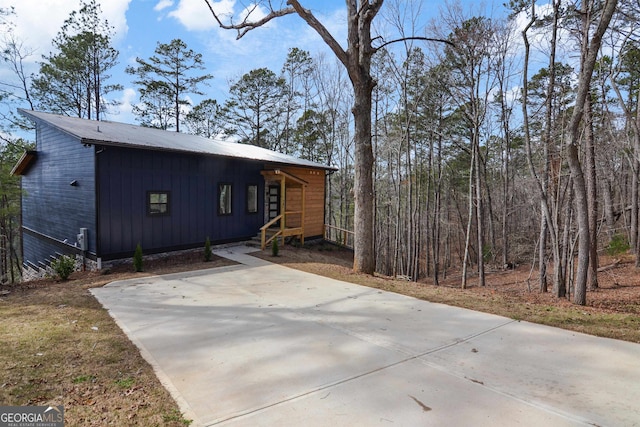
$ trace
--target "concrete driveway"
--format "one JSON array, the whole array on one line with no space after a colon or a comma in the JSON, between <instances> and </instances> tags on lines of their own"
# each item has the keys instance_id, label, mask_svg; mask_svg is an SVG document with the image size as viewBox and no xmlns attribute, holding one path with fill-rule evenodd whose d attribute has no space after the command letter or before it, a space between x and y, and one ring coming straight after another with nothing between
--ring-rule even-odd
<instances>
[{"instance_id":1,"label":"concrete driveway","mask_svg":"<svg viewBox=\"0 0 640 427\"><path fill-rule=\"evenodd\" d=\"M209 270L116 282L92 291L157 371L157 375L195 425L250 426L561 426L569 425L627 426L640 425L640 345L600 338L428 302L321 277L272 264L247 255L249 248L238 246L215 252L243 264Z\"/></svg>"}]
</instances>

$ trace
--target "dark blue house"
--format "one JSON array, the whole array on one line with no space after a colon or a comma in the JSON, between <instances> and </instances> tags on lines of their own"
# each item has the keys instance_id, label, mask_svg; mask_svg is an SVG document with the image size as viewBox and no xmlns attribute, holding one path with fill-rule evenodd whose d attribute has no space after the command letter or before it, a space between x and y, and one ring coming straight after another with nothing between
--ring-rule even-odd
<instances>
[{"instance_id":1,"label":"dark blue house","mask_svg":"<svg viewBox=\"0 0 640 427\"><path fill-rule=\"evenodd\" d=\"M253 146L213 140L191 135L119 123L88 120L26 110L18 110L36 124L36 149L24 154L12 173L22 176L22 215L23 261L25 267L39 267L48 262L54 254L76 254L94 261L99 266L104 261L131 257L139 242L146 254L202 247L207 236L213 244L247 240L273 225L278 236L296 235L302 238L322 235L324 222L324 197L326 172L333 168Z\"/></svg>"}]
</instances>

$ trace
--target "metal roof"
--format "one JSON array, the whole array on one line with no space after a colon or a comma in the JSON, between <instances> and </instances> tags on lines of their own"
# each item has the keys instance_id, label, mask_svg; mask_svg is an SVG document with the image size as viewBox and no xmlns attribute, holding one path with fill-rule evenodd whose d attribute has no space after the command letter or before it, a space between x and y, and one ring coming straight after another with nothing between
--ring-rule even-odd
<instances>
[{"instance_id":1,"label":"metal roof","mask_svg":"<svg viewBox=\"0 0 640 427\"><path fill-rule=\"evenodd\" d=\"M109 145L154 150L173 151L252 160L280 164L315 168L335 171L333 167L287 155L256 146L206 138L195 135L169 131L116 122L90 120L22 109L18 109L19 113L36 121L42 121L70 135L80 139L83 144Z\"/></svg>"}]
</instances>

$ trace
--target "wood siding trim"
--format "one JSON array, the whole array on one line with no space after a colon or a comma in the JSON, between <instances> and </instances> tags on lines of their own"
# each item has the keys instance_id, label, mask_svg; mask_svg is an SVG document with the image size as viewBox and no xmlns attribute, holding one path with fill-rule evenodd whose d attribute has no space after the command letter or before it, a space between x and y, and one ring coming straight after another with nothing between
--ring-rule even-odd
<instances>
[{"instance_id":1,"label":"wood siding trim","mask_svg":"<svg viewBox=\"0 0 640 427\"><path fill-rule=\"evenodd\" d=\"M300 226L300 221L304 221L304 235L305 239L323 235L324 225L325 203L325 171L312 168L290 167L280 167L280 170L305 182L304 199L303 198L303 192L301 187L287 188L286 201L287 211L305 211L298 220L297 226ZM288 226L296 227L295 218L291 218L291 221Z\"/></svg>"},{"instance_id":2,"label":"wood siding trim","mask_svg":"<svg viewBox=\"0 0 640 427\"><path fill-rule=\"evenodd\" d=\"M11 171L10 174L16 176L25 174L36 159L37 157L37 152L33 150L26 150Z\"/></svg>"}]
</instances>

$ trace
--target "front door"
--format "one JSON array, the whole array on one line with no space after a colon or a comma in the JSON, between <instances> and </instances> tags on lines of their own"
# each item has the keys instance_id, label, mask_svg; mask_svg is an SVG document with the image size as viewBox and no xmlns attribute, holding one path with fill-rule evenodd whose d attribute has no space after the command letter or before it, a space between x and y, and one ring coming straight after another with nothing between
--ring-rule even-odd
<instances>
[{"instance_id":1,"label":"front door","mask_svg":"<svg viewBox=\"0 0 640 427\"><path fill-rule=\"evenodd\" d=\"M268 219L269 221L280 215L280 185L270 185L268 188Z\"/></svg>"}]
</instances>

